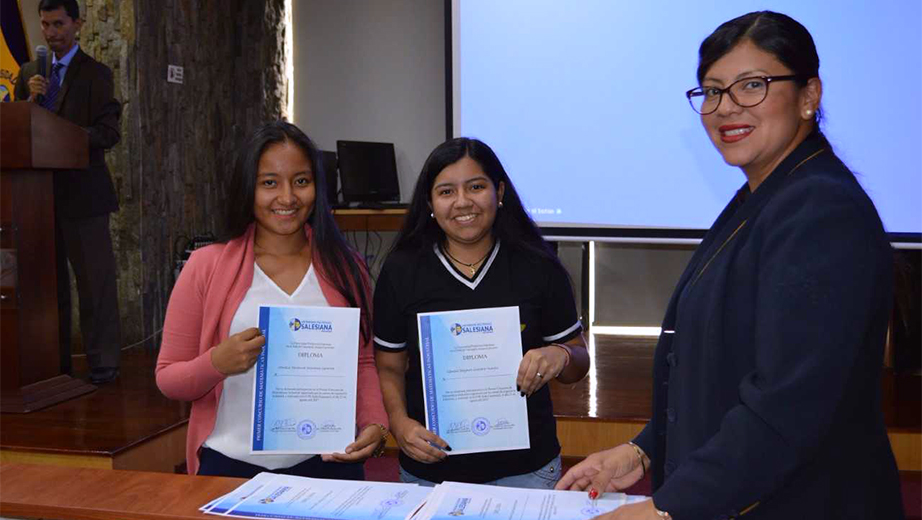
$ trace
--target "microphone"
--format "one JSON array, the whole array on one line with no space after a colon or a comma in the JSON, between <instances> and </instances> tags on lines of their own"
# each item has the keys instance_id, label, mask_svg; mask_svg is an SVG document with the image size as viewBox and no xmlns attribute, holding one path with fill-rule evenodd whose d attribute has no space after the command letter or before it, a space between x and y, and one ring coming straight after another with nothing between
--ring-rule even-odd
<instances>
[{"instance_id":1,"label":"microphone","mask_svg":"<svg viewBox=\"0 0 922 520\"><path fill-rule=\"evenodd\" d=\"M47 79L47 58L48 48L42 45L38 45L35 49L38 61L39 74L43 77ZM38 94L35 99L38 104L42 104L44 100L44 94Z\"/></svg>"}]
</instances>

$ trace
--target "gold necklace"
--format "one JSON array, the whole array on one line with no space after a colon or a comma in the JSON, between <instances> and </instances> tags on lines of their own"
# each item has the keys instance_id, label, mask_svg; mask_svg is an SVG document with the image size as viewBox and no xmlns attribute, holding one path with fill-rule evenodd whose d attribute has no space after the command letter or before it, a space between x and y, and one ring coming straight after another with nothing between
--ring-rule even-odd
<instances>
[{"instance_id":1,"label":"gold necklace","mask_svg":"<svg viewBox=\"0 0 922 520\"><path fill-rule=\"evenodd\" d=\"M473 277L476 272L476 266L485 260L492 250L492 246L488 251L482 258L473 263L469 263L463 262L456 258L449 252L447 246L443 250L448 256L453 261L466 267L470 270L470 276Z\"/></svg>"}]
</instances>

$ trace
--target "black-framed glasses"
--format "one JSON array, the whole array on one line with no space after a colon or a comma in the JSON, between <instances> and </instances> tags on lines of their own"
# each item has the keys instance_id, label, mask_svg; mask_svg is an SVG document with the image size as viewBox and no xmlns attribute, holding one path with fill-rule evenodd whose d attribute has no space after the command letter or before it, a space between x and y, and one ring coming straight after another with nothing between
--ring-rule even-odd
<instances>
[{"instance_id":1,"label":"black-framed glasses","mask_svg":"<svg viewBox=\"0 0 922 520\"><path fill-rule=\"evenodd\" d=\"M743 78L722 89L714 86L698 87L687 91L686 95L692 108L701 115L705 115L715 112L719 106L724 94L728 94L731 100L741 107L750 108L758 105L766 99L770 84L775 81L783 81L800 79L800 75L781 75L779 76L756 76Z\"/></svg>"}]
</instances>

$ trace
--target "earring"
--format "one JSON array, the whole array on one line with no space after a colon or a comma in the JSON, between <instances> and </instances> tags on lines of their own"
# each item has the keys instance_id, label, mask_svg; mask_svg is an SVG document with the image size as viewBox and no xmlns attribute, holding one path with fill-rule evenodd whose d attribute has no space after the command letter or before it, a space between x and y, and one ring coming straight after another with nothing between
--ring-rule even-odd
<instances>
[{"instance_id":1,"label":"earring","mask_svg":"<svg viewBox=\"0 0 922 520\"><path fill-rule=\"evenodd\" d=\"M434 218L434 212L431 212L430 214L430 218Z\"/></svg>"},{"instance_id":2,"label":"earring","mask_svg":"<svg viewBox=\"0 0 922 520\"><path fill-rule=\"evenodd\" d=\"M498 207L501 208L503 207L503 203L501 200L498 204Z\"/></svg>"},{"instance_id":3,"label":"earring","mask_svg":"<svg viewBox=\"0 0 922 520\"><path fill-rule=\"evenodd\" d=\"M809 109L805 111L805 117L809 118L810 117L813 115L813 110Z\"/></svg>"}]
</instances>

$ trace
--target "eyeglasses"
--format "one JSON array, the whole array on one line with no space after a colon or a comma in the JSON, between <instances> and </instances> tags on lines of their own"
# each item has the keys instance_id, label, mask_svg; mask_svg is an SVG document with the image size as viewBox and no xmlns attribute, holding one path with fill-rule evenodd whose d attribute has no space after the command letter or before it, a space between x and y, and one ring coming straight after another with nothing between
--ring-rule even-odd
<instances>
[{"instance_id":1,"label":"eyeglasses","mask_svg":"<svg viewBox=\"0 0 922 520\"><path fill-rule=\"evenodd\" d=\"M784 75L780 76L759 76L740 79L723 89L711 86L694 88L685 93L692 108L701 115L711 114L717 110L724 94L728 94L731 100L739 106L747 108L757 106L766 99L770 83L777 81L784 81L800 79L800 75Z\"/></svg>"}]
</instances>

